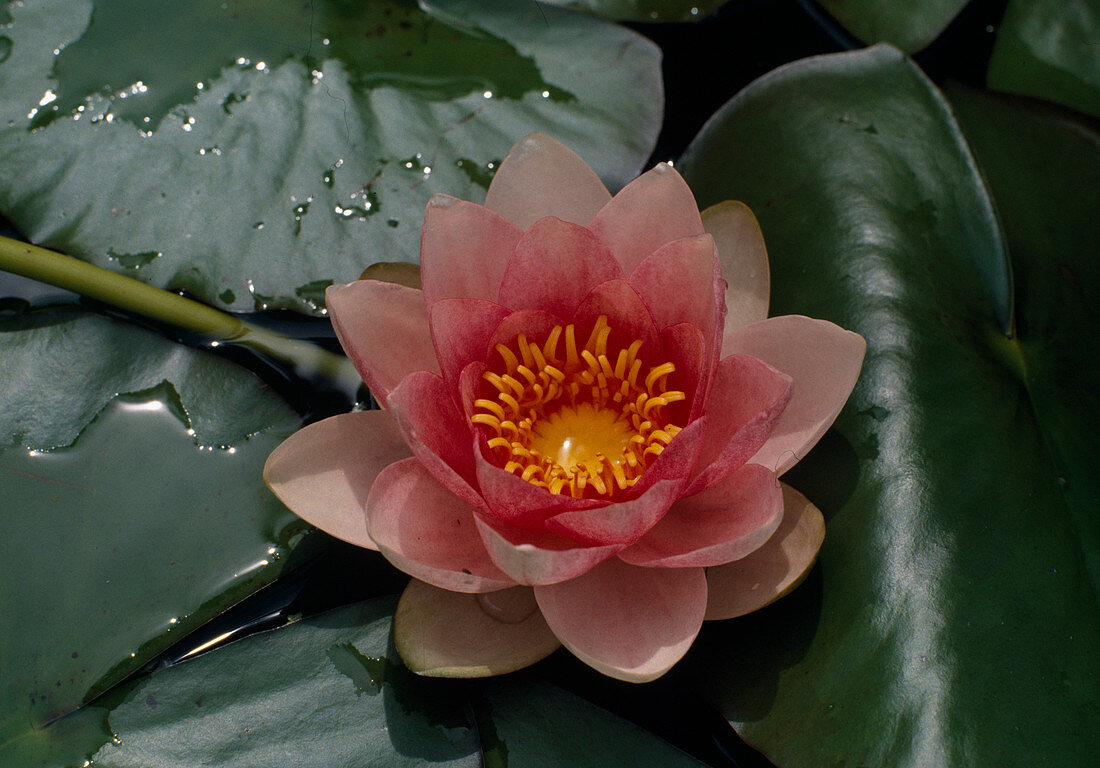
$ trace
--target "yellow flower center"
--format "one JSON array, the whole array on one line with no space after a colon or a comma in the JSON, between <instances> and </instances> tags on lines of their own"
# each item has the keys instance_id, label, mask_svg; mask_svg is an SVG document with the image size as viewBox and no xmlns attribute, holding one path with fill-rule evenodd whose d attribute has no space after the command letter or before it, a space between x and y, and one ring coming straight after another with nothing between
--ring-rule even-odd
<instances>
[{"instance_id":1,"label":"yellow flower center","mask_svg":"<svg viewBox=\"0 0 1100 768\"><path fill-rule=\"evenodd\" d=\"M609 498L633 486L651 461L660 454L681 428L668 420L668 405L686 399L683 391L666 389L667 379L676 369L672 362L647 367L638 354L644 342L637 340L613 354L608 347L611 330L605 315L599 317L584 347L578 350L574 325L555 326L541 346L518 334L513 348L497 344L504 370L487 371L483 377L496 392L495 399L475 399L472 422L485 428L489 445L503 469L555 494Z\"/></svg>"}]
</instances>

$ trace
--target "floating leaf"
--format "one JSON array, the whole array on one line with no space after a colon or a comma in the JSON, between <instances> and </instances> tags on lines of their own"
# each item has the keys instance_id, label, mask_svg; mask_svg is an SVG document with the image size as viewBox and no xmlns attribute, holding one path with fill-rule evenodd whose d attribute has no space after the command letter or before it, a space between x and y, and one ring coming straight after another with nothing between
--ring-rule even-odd
<instances>
[{"instance_id":1,"label":"floating leaf","mask_svg":"<svg viewBox=\"0 0 1100 768\"><path fill-rule=\"evenodd\" d=\"M471 0L275 3L240 0L58 0L14 5L2 32L12 49L0 69L0 209L32 240L163 287L185 289L209 302L241 310L269 306L320 312L319 284L352 280L374 261L416 261L423 207L435 191L476 200L515 139L539 129L571 144L615 188L634 176L653 148L663 109L658 50L644 37L606 22L533 3Z\"/></svg>"},{"instance_id":2,"label":"floating leaf","mask_svg":"<svg viewBox=\"0 0 1100 768\"><path fill-rule=\"evenodd\" d=\"M1057 102L1096 116L1100 116L1100 38L1100 6L1090 0L1011 0L997 31L997 38L990 61L986 82L991 88Z\"/></svg>"},{"instance_id":3,"label":"floating leaf","mask_svg":"<svg viewBox=\"0 0 1100 768\"><path fill-rule=\"evenodd\" d=\"M728 0L546 0L550 4L586 12L606 18L620 20L661 22L694 21L704 18L719 9Z\"/></svg>"},{"instance_id":4,"label":"floating leaf","mask_svg":"<svg viewBox=\"0 0 1100 768\"><path fill-rule=\"evenodd\" d=\"M821 5L854 36L868 44L883 42L890 43L908 52L914 52L922 49L937 38L967 4L967 0L909 0L903 3L896 0L820 0Z\"/></svg>"},{"instance_id":5,"label":"floating leaf","mask_svg":"<svg viewBox=\"0 0 1100 768\"><path fill-rule=\"evenodd\" d=\"M745 737L786 768L827 765L1084 765L1100 750L1100 735L1088 724L1100 718L1100 613L1097 603L1096 466L1096 406L1066 407L1100 380L1090 342L1100 331L1089 297L1096 288L1097 141L1080 126L1031 124L976 101L966 114L980 121L995 163L994 189L1007 184L1015 201L1003 210L1017 268L1014 307L1011 270L988 194L947 103L915 66L890 47L805 60L773 72L734 98L692 144L681 166L702 204L738 197L755 209L768 244L775 314L798 312L833 320L866 336L868 352L861 380L834 430L788 479L825 513L828 528L817 569L795 593L758 613L705 630L686 665Z\"/></svg>"},{"instance_id":6,"label":"floating leaf","mask_svg":"<svg viewBox=\"0 0 1100 768\"><path fill-rule=\"evenodd\" d=\"M0 538L0 617L0 765L30 765L79 736L99 735L94 711L52 731L40 728L118 682L188 632L277 576L305 527L268 493L261 480L261 469L268 453L299 423L297 417L251 375L229 363L167 341L147 331L76 312L52 312L0 318L0 400L0 494L5 535Z\"/></svg>"}]
</instances>

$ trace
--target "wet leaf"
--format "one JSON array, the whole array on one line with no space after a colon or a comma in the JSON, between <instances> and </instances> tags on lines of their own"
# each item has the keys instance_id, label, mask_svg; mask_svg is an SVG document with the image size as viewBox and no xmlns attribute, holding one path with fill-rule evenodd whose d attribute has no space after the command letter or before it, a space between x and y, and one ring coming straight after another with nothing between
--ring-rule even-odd
<instances>
[{"instance_id":1,"label":"wet leaf","mask_svg":"<svg viewBox=\"0 0 1100 768\"><path fill-rule=\"evenodd\" d=\"M865 43L872 44L881 42L890 43L909 53L921 50L939 36L966 4L968 0L922 0L903 2L896 0L820 0L822 6L843 26L853 35Z\"/></svg>"}]
</instances>

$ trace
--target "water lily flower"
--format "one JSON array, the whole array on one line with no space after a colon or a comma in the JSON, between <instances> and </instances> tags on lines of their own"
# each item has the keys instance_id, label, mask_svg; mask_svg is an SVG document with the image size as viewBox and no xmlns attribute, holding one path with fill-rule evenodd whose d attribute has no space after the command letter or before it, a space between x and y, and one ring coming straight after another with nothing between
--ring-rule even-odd
<instances>
[{"instance_id":1,"label":"water lily flower","mask_svg":"<svg viewBox=\"0 0 1100 768\"><path fill-rule=\"evenodd\" d=\"M700 212L686 183L669 164L660 164L611 196L593 171L571 150L543 134L522 139L499 167L483 206L438 194L428 203L421 239L422 289L369 279L331 287L325 298L340 342L384 410L348 413L306 426L273 451L264 470L267 484L298 515L342 540L376 550L413 578L394 614L396 647L410 668L427 675L472 676L502 673L531 664L562 645L586 663L615 678L645 682L661 675L686 653L705 619L730 618L758 608L793 588L812 563L825 533L820 511L777 478L808 452L837 416L856 382L865 349L863 338L828 322L795 316L766 319L770 278L761 233L748 207L730 201Z\"/></svg>"}]
</instances>

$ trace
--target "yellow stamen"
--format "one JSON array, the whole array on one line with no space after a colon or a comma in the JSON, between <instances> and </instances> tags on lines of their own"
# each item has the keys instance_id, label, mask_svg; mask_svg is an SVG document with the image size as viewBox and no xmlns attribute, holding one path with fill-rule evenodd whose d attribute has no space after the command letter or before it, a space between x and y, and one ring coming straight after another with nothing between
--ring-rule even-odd
<instances>
[{"instance_id":1,"label":"yellow stamen","mask_svg":"<svg viewBox=\"0 0 1100 768\"><path fill-rule=\"evenodd\" d=\"M501 343L495 346L505 370L485 372L484 379L494 391L488 397L475 399L472 422L484 430L498 462L505 470L553 493L609 499L633 487L645 470L681 429L669 421L669 405L687 399L683 391L666 389L668 378L677 369L670 362L648 367L639 356L643 341L635 340L625 347L614 346L606 316L599 316L583 348L578 349L574 325L554 326L541 346L518 334L513 349ZM564 335L564 358L559 355L559 343Z\"/></svg>"}]
</instances>

